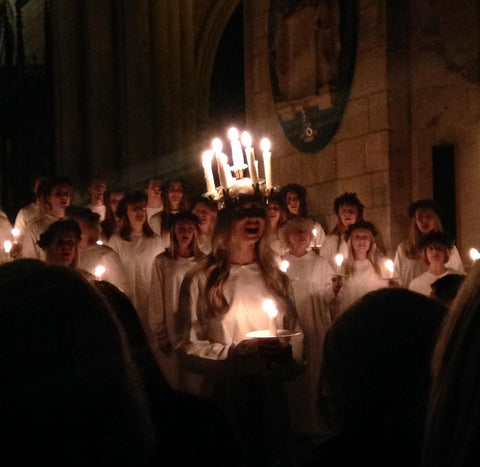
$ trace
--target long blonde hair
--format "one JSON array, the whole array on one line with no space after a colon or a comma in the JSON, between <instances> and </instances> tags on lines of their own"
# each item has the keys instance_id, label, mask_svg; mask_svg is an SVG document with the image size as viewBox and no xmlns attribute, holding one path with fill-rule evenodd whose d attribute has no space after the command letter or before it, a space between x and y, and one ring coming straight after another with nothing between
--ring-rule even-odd
<instances>
[{"instance_id":1,"label":"long blonde hair","mask_svg":"<svg viewBox=\"0 0 480 467\"><path fill-rule=\"evenodd\" d=\"M348 254L344 264L344 271L347 276L353 275L355 271L354 265L355 259L355 254L353 248L351 239L354 231L361 228L364 230L368 231L370 239L370 244L369 248L367 252L367 259L372 265L376 273L380 277L382 277L380 267L378 263L378 259L380 255L376 244L374 234L368 229L360 226L355 228L351 229L347 242Z\"/></svg>"},{"instance_id":2,"label":"long blonde hair","mask_svg":"<svg viewBox=\"0 0 480 467\"><path fill-rule=\"evenodd\" d=\"M205 294L205 303L203 308L206 319L212 319L226 314L229 308L229 304L224 295L223 287L229 276L231 265L232 235L235 218L233 208L225 208L219 212L212 236L212 251L207 260L207 280ZM287 311L296 315L293 303L290 298L288 277L279 268L275 258L275 254L270 246L269 237L269 222L265 217L265 230L255 246L255 257L261 271L267 287L274 296L285 303Z\"/></svg>"}]
</instances>

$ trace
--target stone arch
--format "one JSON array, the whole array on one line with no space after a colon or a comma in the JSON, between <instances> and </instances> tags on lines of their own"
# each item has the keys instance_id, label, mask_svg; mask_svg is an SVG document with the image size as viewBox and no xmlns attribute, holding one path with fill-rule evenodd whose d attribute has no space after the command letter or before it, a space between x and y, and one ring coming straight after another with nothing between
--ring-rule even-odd
<instances>
[{"instance_id":1,"label":"stone arch","mask_svg":"<svg viewBox=\"0 0 480 467\"><path fill-rule=\"evenodd\" d=\"M196 61L197 89L197 108L198 110L197 117L200 130L203 125L208 119L210 92L210 85L212 72L219 43L227 25L233 13L242 0L218 0L212 7L201 27L202 32L197 43L196 51L197 63Z\"/></svg>"}]
</instances>

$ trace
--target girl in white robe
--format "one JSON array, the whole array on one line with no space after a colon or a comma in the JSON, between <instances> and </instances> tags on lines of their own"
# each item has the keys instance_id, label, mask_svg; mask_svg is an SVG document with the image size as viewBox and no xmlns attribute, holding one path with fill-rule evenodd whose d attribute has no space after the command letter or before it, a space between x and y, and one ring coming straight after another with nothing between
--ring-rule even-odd
<instances>
[{"instance_id":1,"label":"girl in white robe","mask_svg":"<svg viewBox=\"0 0 480 467\"><path fill-rule=\"evenodd\" d=\"M290 411L292 418L292 425L297 433L304 435L320 436L324 428L318 414L316 403L319 392L318 384L322 358L324 337L332 322L329 305L334 298L332 279L335 273L327 260L321 257L315 249L310 248L314 223L311 219L303 218L292 218L282 227L281 231L283 242L289 249L282 257L283 261L288 261L288 268L286 272L291 281L298 315L301 327L304 333L304 344L306 363L306 372L289 384L289 393Z\"/></svg>"},{"instance_id":2,"label":"girl in white robe","mask_svg":"<svg viewBox=\"0 0 480 467\"><path fill-rule=\"evenodd\" d=\"M413 291L431 297L432 295L432 290L431 286L436 280L449 274L458 274L457 270L447 267L452 247L452 242L444 232L433 231L421 238L420 247L422 260L428 268L428 270L411 281L408 288Z\"/></svg>"},{"instance_id":3,"label":"girl in white robe","mask_svg":"<svg viewBox=\"0 0 480 467\"><path fill-rule=\"evenodd\" d=\"M191 270L203 255L198 247L197 241L199 218L185 210L172 218L170 247L155 257L152 272L149 308L149 324L152 331L154 343L160 351L159 362L166 377L173 389L179 389L179 378L178 357L172 350L178 340L175 322L178 307L180 287L186 273Z\"/></svg>"},{"instance_id":4,"label":"girl in white robe","mask_svg":"<svg viewBox=\"0 0 480 467\"><path fill-rule=\"evenodd\" d=\"M112 236L108 242L108 246L112 248L120 257L126 276L125 294L129 297L137 312L148 335L150 335L148 323L148 302L151 283L152 266L154 258L165 249L162 239L152 231L146 219L146 194L138 192L125 196L120 202L117 211L120 215L120 230Z\"/></svg>"},{"instance_id":5,"label":"girl in white robe","mask_svg":"<svg viewBox=\"0 0 480 467\"><path fill-rule=\"evenodd\" d=\"M419 244L423 237L433 231L443 231L440 219L441 215L441 209L431 200L419 200L412 204L409 208L410 225L408 239L400 243L397 248L394 261L395 276L399 277L400 286L407 288L413 279L427 271L428 267L422 259ZM464 273L464 268L463 263L456 246L453 246L446 267L454 270L458 273Z\"/></svg>"},{"instance_id":6,"label":"girl in white robe","mask_svg":"<svg viewBox=\"0 0 480 467\"><path fill-rule=\"evenodd\" d=\"M293 460L285 387L285 380L296 376L301 368L291 355L303 362L302 333L282 342L277 337L268 337L270 325L293 333L301 331L293 300L290 294L288 277L278 268L267 238L269 226L264 201L253 195L241 195L219 212L213 235L213 252L185 277L180 291L179 320L183 369L202 374L205 378L201 393L212 397L223 409L229 418L238 440L243 448L247 465L254 461L282 465ZM266 300L272 300L277 311L270 316L264 308ZM264 338L251 337L250 332L262 331Z\"/></svg>"},{"instance_id":7,"label":"girl in white robe","mask_svg":"<svg viewBox=\"0 0 480 467\"><path fill-rule=\"evenodd\" d=\"M205 254L210 254L212 247L212 242L211 244L213 230L217 216L218 208L215 202L208 198L201 197L195 201L193 205L192 212L200 221L198 228L198 232L197 241L200 251Z\"/></svg>"},{"instance_id":8,"label":"girl in white robe","mask_svg":"<svg viewBox=\"0 0 480 467\"><path fill-rule=\"evenodd\" d=\"M267 199L267 209L270 226L270 234L269 238L271 247L278 256L280 257L289 250L288 249L283 242L280 235L280 228L285 222L287 215L283 204L281 195L277 192L273 191Z\"/></svg>"},{"instance_id":9,"label":"girl in white robe","mask_svg":"<svg viewBox=\"0 0 480 467\"><path fill-rule=\"evenodd\" d=\"M341 314L354 303L366 294L371 291L391 286L388 272L385 266L385 260L378 252L375 241L376 230L372 223L365 221L359 221L348 228L346 235L348 250L348 256L341 269L342 277L341 286L336 299L338 306L337 314Z\"/></svg>"},{"instance_id":10,"label":"girl in white robe","mask_svg":"<svg viewBox=\"0 0 480 467\"><path fill-rule=\"evenodd\" d=\"M363 219L363 213L364 207L356 193L346 192L334 200L334 211L337 216L337 222L331 233L327 235L320 249L320 254L323 258L327 259L332 267L336 266L335 259L336 255L341 254L345 260L348 256L348 252L347 243L345 237L345 233L349 226Z\"/></svg>"}]
</instances>

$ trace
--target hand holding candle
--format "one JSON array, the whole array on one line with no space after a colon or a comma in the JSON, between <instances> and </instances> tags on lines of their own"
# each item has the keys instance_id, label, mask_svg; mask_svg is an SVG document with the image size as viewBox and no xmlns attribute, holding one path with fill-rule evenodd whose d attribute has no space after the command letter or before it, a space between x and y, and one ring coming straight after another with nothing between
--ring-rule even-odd
<instances>
[{"instance_id":1,"label":"hand holding candle","mask_svg":"<svg viewBox=\"0 0 480 467\"><path fill-rule=\"evenodd\" d=\"M277 334L277 324L276 319L278 312L273 301L274 300L268 299L263 301L263 308L265 312L267 312L270 319L269 326L269 335L272 336L276 336Z\"/></svg>"},{"instance_id":2,"label":"hand holding candle","mask_svg":"<svg viewBox=\"0 0 480 467\"><path fill-rule=\"evenodd\" d=\"M102 275L105 273L106 269L104 266L100 265L98 266L97 266L94 273L97 280L101 280Z\"/></svg>"}]
</instances>

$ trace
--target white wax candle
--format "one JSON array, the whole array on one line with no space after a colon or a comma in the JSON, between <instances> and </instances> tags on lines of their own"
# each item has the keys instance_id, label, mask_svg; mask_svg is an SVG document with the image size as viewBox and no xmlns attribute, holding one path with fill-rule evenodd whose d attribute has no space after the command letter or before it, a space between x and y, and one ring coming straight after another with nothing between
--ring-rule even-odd
<instances>
[{"instance_id":1,"label":"white wax candle","mask_svg":"<svg viewBox=\"0 0 480 467\"><path fill-rule=\"evenodd\" d=\"M212 161L213 155L212 151L207 151L203 153L202 160L202 164L204 169L207 193L215 193L215 184L212 169Z\"/></svg>"},{"instance_id":2,"label":"white wax candle","mask_svg":"<svg viewBox=\"0 0 480 467\"><path fill-rule=\"evenodd\" d=\"M267 312L268 315L270 319L269 322L269 335L272 336L276 336L277 334L277 323L276 319L278 312L273 301L274 300L268 299L263 302L263 308L265 312Z\"/></svg>"},{"instance_id":3,"label":"white wax candle","mask_svg":"<svg viewBox=\"0 0 480 467\"><path fill-rule=\"evenodd\" d=\"M389 272L389 278L392 279L394 274L394 264L392 260L390 259L389 259L385 262L385 266L386 268Z\"/></svg>"},{"instance_id":4,"label":"white wax candle","mask_svg":"<svg viewBox=\"0 0 480 467\"><path fill-rule=\"evenodd\" d=\"M94 273L97 279L100 280L103 274L105 273L106 269L104 266L100 265L99 264L96 268Z\"/></svg>"},{"instance_id":5,"label":"white wax candle","mask_svg":"<svg viewBox=\"0 0 480 467\"><path fill-rule=\"evenodd\" d=\"M267 189L271 189L272 184L271 179L271 159L270 146L270 142L267 138L263 138L261 142L261 148L263 152L264 169L265 175L265 181Z\"/></svg>"},{"instance_id":6,"label":"white wax candle","mask_svg":"<svg viewBox=\"0 0 480 467\"><path fill-rule=\"evenodd\" d=\"M340 273L341 267L344 259L342 254L337 254L335 257L335 262L337 266L337 273Z\"/></svg>"},{"instance_id":7,"label":"white wax candle","mask_svg":"<svg viewBox=\"0 0 480 467\"><path fill-rule=\"evenodd\" d=\"M280 268L282 271L286 273L289 267L289 262L287 260L283 260L281 263Z\"/></svg>"},{"instance_id":8,"label":"white wax candle","mask_svg":"<svg viewBox=\"0 0 480 467\"><path fill-rule=\"evenodd\" d=\"M6 253L10 253L10 252L12 248L12 242L7 240L6 242L5 240L3 247L4 245L4 249Z\"/></svg>"},{"instance_id":9,"label":"white wax candle","mask_svg":"<svg viewBox=\"0 0 480 467\"><path fill-rule=\"evenodd\" d=\"M244 131L242 134L241 140L243 145L245 146L245 151L247 156L247 160L250 178L253 185L258 184L258 171L257 167L258 165L258 161L255 161L254 150L252 146L252 140L248 132Z\"/></svg>"},{"instance_id":10,"label":"white wax candle","mask_svg":"<svg viewBox=\"0 0 480 467\"><path fill-rule=\"evenodd\" d=\"M228 136L231 142L232 153L233 167L234 170L243 170L245 166L242 147L239 140L239 136L238 132L236 128L231 128L228 133Z\"/></svg>"},{"instance_id":11,"label":"white wax candle","mask_svg":"<svg viewBox=\"0 0 480 467\"><path fill-rule=\"evenodd\" d=\"M20 234L20 232L18 228L13 228L11 232L13 237L15 241L16 239Z\"/></svg>"},{"instance_id":12,"label":"white wax candle","mask_svg":"<svg viewBox=\"0 0 480 467\"><path fill-rule=\"evenodd\" d=\"M480 258L480 252L475 248L471 248L469 254L470 252L470 256L474 262Z\"/></svg>"},{"instance_id":13,"label":"white wax candle","mask_svg":"<svg viewBox=\"0 0 480 467\"><path fill-rule=\"evenodd\" d=\"M230 182L230 176L231 178L229 167L228 169L227 164L226 162L227 158L225 154L221 153L217 158L217 162L220 181L221 186L226 190L229 188Z\"/></svg>"}]
</instances>

